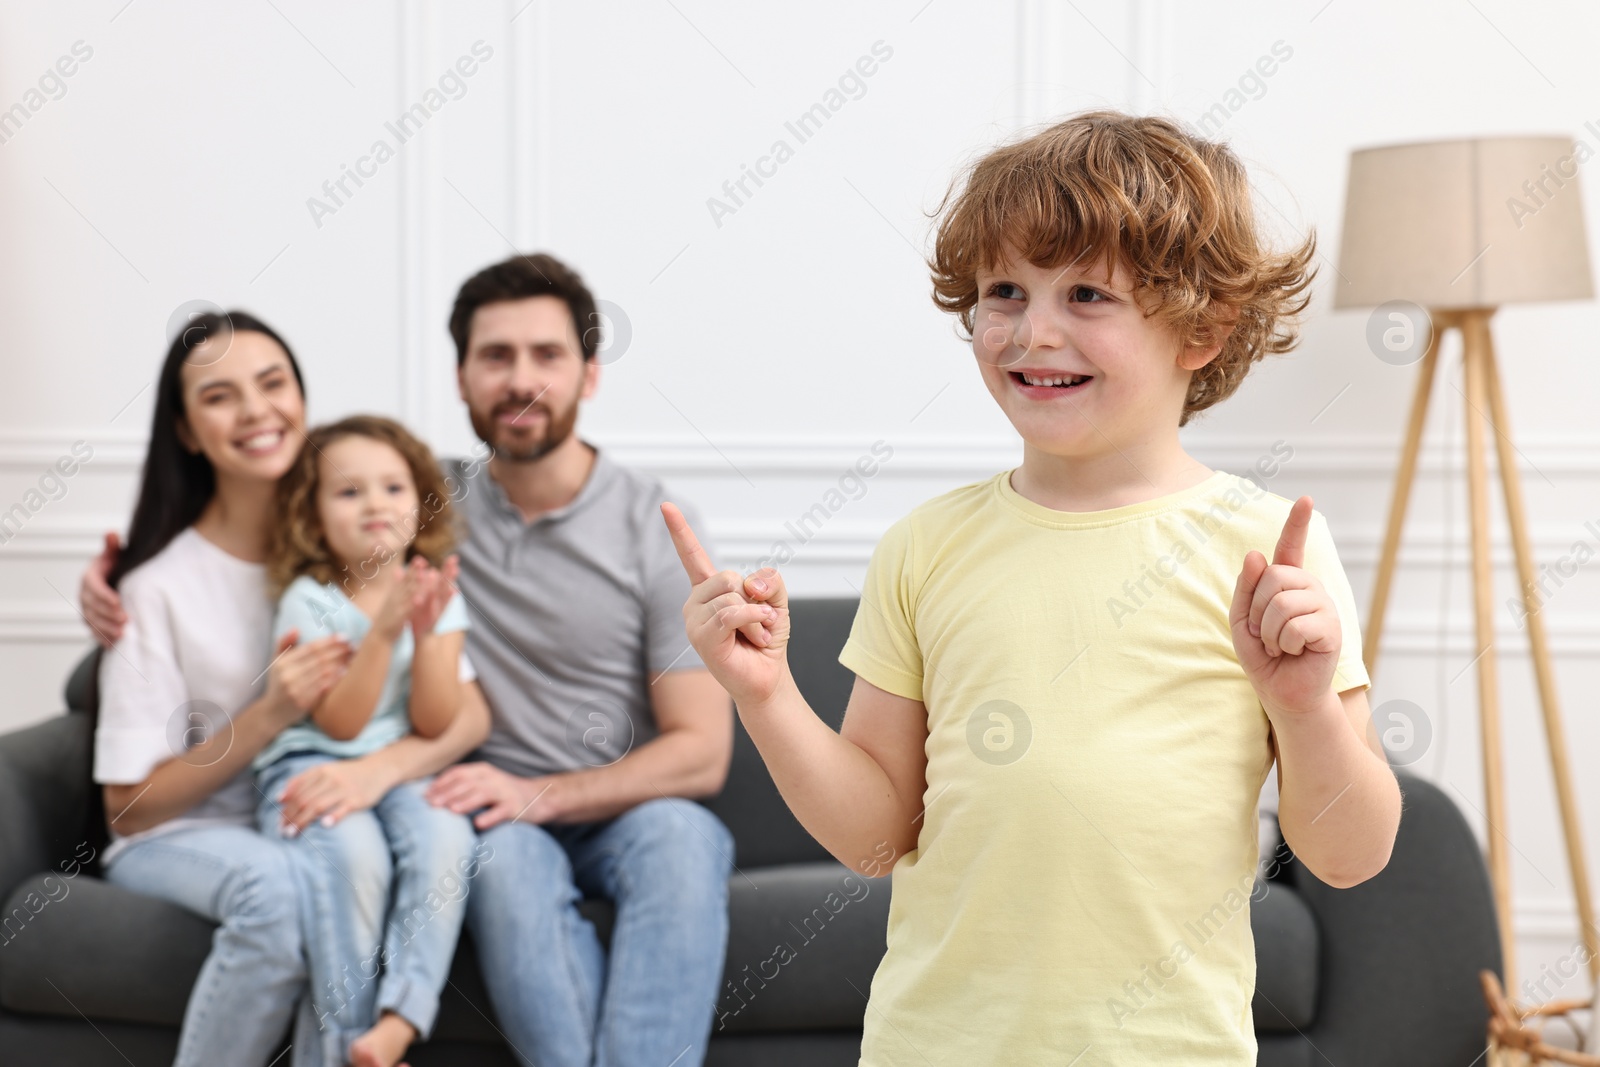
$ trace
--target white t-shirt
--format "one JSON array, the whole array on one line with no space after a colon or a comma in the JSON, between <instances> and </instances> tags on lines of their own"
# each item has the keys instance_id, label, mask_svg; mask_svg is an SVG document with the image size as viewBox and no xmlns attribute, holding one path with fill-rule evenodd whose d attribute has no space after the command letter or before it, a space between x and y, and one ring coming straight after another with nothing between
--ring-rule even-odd
<instances>
[{"instance_id":1,"label":"white t-shirt","mask_svg":"<svg viewBox=\"0 0 1600 1067\"><path fill-rule=\"evenodd\" d=\"M118 643L101 657L99 722L95 738L94 779L103 784L138 784L167 759L181 758L255 700L265 689L272 611L264 565L235 558L190 527L176 536L162 551L124 576L118 588L128 620ZM253 825L257 796L247 764L244 770L184 814L136 835L118 835L113 823L106 860L111 861L127 842L196 825Z\"/></svg>"}]
</instances>

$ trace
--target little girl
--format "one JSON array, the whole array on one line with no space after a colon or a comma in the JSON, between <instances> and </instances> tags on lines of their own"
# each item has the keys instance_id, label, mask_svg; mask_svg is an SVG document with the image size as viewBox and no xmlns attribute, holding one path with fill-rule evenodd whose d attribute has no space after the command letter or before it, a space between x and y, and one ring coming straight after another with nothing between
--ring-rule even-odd
<instances>
[{"instance_id":1,"label":"little girl","mask_svg":"<svg viewBox=\"0 0 1600 1067\"><path fill-rule=\"evenodd\" d=\"M385 417L355 416L310 432L295 464L278 484L278 520L269 551L268 569L274 592L282 592L273 627L274 642L293 629L302 643L331 633L347 637L355 651L345 671L305 721L284 730L257 756L258 824L264 834L296 837L282 822L278 801L289 780L312 767L373 752L413 732L429 738L443 732L457 711L462 676L472 677L461 653L468 619L455 580L449 498L439 468L424 443ZM467 818L426 803L426 780L404 783L377 799L371 810L315 823L300 834L303 924L312 973L312 996L331 1059L364 1067L394 1067L412 1041L428 1037L458 940L476 837Z\"/></svg>"}]
</instances>

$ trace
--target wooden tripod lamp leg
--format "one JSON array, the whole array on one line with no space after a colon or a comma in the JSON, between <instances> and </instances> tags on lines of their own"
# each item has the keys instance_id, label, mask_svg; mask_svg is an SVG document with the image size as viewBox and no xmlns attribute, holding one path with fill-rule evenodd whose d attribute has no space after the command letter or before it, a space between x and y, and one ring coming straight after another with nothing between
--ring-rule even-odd
<instances>
[{"instance_id":1,"label":"wooden tripod lamp leg","mask_svg":"<svg viewBox=\"0 0 1600 1067\"><path fill-rule=\"evenodd\" d=\"M1485 324L1483 344L1483 357L1492 424L1496 435L1497 452L1534 665L1569 864L1583 940L1588 952L1591 983L1600 988L1600 928L1597 928L1575 794L1568 758L1564 729L1535 574L1533 553L1528 537L1526 515L1508 418L1494 355L1492 337Z\"/></svg>"},{"instance_id":2,"label":"wooden tripod lamp leg","mask_svg":"<svg viewBox=\"0 0 1600 1067\"><path fill-rule=\"evenodd\" d=\"M1433 315L1433 326L1413 398L1397 476L1392 495L1386 532L1376 571L1372 602L1364 637L1363 660L1369 675L1374 676L1386 608L1417 462L1433 385L1441 336L1454 321L1443 313Z\"/></svg>"},{"instance_id":3,"label":"wooden tripod lamp leg","mask_svg":"<svg viewBox=\"0 0 1600 1067\"><path fill-rule=\"evenodd\" d=\"M1515 939L1512 927L1511 886L1503 779L1497 669L1494 641L1493 599L1488 482L1483 423L1488 414L1487 357L1489 309L1464 312L1462 322L1467 408L1465 413L1470 506L1474 604L1478 653L1476 657L1484 783L1487 853L1502 946L1504 986L1515 989Z\"/></svg>"}]
</instances>

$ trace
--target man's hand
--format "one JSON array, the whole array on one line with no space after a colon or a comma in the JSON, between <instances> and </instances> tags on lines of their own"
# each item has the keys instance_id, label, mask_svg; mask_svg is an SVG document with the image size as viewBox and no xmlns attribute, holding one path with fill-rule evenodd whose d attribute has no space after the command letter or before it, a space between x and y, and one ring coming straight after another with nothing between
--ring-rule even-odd
<instances>
[{"instance_id":1,"label":"man's hand","mask_svg":"<svg viewBox=\"0 0 1600 1067\"><path fill-rule=\"evenodd\" d=\"M683 610L688 639L718 682L741 704L760 703L772 695L788 671L786 652L790 626L786 587L777 571L767 567L744 579L734 570L716 571L680 510L671 503L662 503L661 510L673 542L693 586Z\"/></svg>"},{"instance_id":2,"label":"man's hand","mask_svg":"<svg viewBox=\"0 0 1600 1067\"><path fill-rule=\"evenodd\" d=\"M1313 511L1312 498L1304 495L1296 501L1286 521L1270 566L1261 552L1248 552L1237 582L1228 620L1236 653L1263 705L1269 712L1310 713L1326 707L1342 643L1340 623L1334 603L1318 579L1303 568L1306 541Z\"/></svg>"},{"instance_id":3,"label":"man's hand","mask_svg":"<svg viewBox=\"0 0 1600 1067\"><path fill-rule=\"evenodd\" d=\"M127 618L119 595L108 583L107 578L121 551L120 539L114 531L105 535L104 547L101 553L91 561L80 582L80 608L88 625L102 647L111 648L120 637Z\"/></svg>"},{"instance_id":4,"label":"man's hand","mask_svg":"<svg viewBox=\"0 0 1600 1067\"><path fill-rule=\"evenodd\" d=\"M314 766L291 778L275 801L279 804L281 812L280 824L287 829L288 836L294 836L313 822L320 820L323 826L332 826L347 815L372 808L394 784L387 773L377 764L365 758L333 760Z\"/></svg>"},{"instance_id":5,"label":"man's hand","mask_svg":"<svg viewBox=\"0 0 1600 1067\"><path fill-rule=\"evenodd\" d=\"M554 788L558 775L527 779L512 775L486 762L473 762L450 767L435 778L425 795L428 802L459 814L477 813L473 818L474 827L484 831L509 819L537 824L553 821L561 814Z\"/></svg>"}]
</instances>

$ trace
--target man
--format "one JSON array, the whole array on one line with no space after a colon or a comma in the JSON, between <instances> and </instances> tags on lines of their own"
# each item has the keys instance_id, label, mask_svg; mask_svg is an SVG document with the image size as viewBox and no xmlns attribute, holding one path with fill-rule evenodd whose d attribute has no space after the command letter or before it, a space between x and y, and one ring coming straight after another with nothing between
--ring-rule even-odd
<instances>
[{"instance_id":1,"label":"man","mask_svg":"<svg viewBox=\"0 0 1600 1067\"><path fill-rule=\"evenodd\" d=\"M575 433L580 402L594 395L601 374L595 301L576 273L543 254L513 258L483 270L461 286L449 324L457 348L459 392L490 459L447 463L469 532L460 552L460 588L474 619L467 650L491 710L493 727L477 761L448 768L433 783L429 799L473 818L494 858L483 864L470 892L468 924L500 1025L521 1059L541 1067L699 1063L704 1059L724 960L733 839L715 815L689 799L719 792L732 755L732 703L688 643L681 612L689 587L658 511L665 494L658 480L619 465ZM609 960L577 904L585 894L610 898L617 907Z\"/></svg>"}]
</instances>

